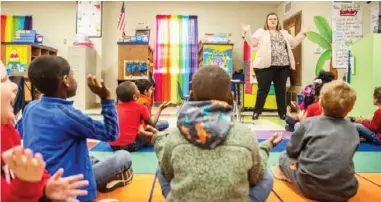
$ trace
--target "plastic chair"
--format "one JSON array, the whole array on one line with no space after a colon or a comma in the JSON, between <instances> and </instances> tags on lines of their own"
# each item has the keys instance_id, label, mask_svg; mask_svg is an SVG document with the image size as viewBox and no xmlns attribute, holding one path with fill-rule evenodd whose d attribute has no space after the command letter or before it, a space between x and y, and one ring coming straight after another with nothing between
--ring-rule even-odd
<instances>
[{"instance_id":1,"label":"plastic chair","mask_svg":"<svg viewBox=\"0 0 381 202\"><path fill-rule=\"evenodd\" d=\"M186 103L189 99L189 95L184 95L182 90L181 87L180 83L181 82L177 81L178 87L178 92L181 99L181 103L180 108L182 107L184 103Z\"/></svg>"},{"instance_id":2,"label":"plastic chair","mask_svg":"<svg viewBox=\"0 0 381 202\"><path fill-rule=\"evenodd\" d=\"M180 98L181 98L182 102L183 103L189 100L189 95L184 95L182 89L181 90L181 86L178 80L177 82L178 86L178 90Z\"/></svg>"}]
</instances>

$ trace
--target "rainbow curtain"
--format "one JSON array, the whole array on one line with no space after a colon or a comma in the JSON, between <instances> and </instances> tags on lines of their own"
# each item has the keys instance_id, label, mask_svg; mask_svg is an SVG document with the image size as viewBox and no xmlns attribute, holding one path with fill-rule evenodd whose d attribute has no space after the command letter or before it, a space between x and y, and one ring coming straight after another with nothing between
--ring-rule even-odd
<instances>
[{"instance_id":1,"label":"rainbow curtain","mask_svg":"<svg viewBox=\"0 0 381 202\"><path fill-rule=\"evenodd\" d=\"M157 85L155 93L155 101L159 102L170 101L174 103L178 103L181 101L178 89L179 83L184 95L188 95L190 88L190 81L194 72L197 70L198 64L198 27L197 16L169 15L156 15L156 30L154 70L154 78Z\"/></svg>"},{"instance_id":2,"label":"rainbow curtain","mask_svg":"<svg viewBox=\"0 0 381 202\"><path fill-rule=\"evenodd\" d=\"M32 30L32 16L15 16L5 15L1 15L1 42L13 42L17 30Z\"/></svg>"}]
</instances>

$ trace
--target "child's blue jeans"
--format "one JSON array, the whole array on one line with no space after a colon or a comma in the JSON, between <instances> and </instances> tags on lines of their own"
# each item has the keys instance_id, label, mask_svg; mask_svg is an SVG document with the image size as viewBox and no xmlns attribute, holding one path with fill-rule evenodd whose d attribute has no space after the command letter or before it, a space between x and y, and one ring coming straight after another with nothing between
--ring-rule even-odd
<instances>
[{"instance_id":1,"label":"child's blue jeans","mask_svg":"<svg viewBox=\"0 0 381 202\"><path fill-rule=\"evenodd\" d=\"M269 171L266 171L266 172L262 181L255 185L250 187L249 192L250 201L253 202L262 202L266 201L266 200L270 194L273 188L273 182L274 184L273 178ZM156 174L160 184L163 196L166 198L169 193L170 193L171 189L170 182L168 182L166 178L163 175L160 169L158 169Z\"/></svg>"},{"instance_id":2,"label":"child's blue jeans","mask_svg":"<svg viewBox=\"0 0 381 202\"><path fill-rule=\"evenodd\" d=\"M376 132L373 131L367 128L362 124L358 123L355 123L356 128L360 136L365 138L367 142L369 142L373 144L381 145L381 141L378 137L376 133Z\"/></svg>"}]
</instances>

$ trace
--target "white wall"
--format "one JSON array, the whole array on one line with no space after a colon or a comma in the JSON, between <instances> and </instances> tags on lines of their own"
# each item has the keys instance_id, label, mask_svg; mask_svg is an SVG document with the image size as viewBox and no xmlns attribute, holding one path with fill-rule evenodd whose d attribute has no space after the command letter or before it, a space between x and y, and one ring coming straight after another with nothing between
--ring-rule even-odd
<instances>
[{"instance_id":1,"label":"white wall","mask_svg":"<svg viewBox=\"0 0 381 202\"><path fill-rule=\"evenodd\" d=\"M331 26L332 14L332 2L316 2L310 1L312 2L292 1L292 10L285 15L284 10L284 3L278 6L278 13L280 20L283 25L283 20L287 19L292 16L301 11L302 11L302 26L313 26L313 31L318 32L314 24L314 16L321 16L325 17ZM316 63L320 55L313 52L319 46L306 39L302 42L302 85L305 85L311 82L315 77L314 75ZM366 35L370 30L370 7L378 4L378 2L372 2L371 4L367 4L364 2L355 2L358 4L362 5L363 11L363 34ZM327 61L323 69L329 70L329 61ZM338 71L339 75L343 75L346 71L342 69Z\"/></svg>"},{"instance_id":2,"label":"white wall","mask_svg":"<svg viewBox=\"0 0 381 202\"><path fill-rule=\"evenodd\" d=\"M68 47L74 44L76 33L76 1L69 1L65 2L1 2L1 14L10 15L33 15L33 29L37 30L38 33L44 35L44 45L58 49L58 55L67 58L68 56ZM102 38L93 38L94 47L97 53L97 76L101 76L101 66L102 62L101 58L102 52ZM63 43L66 38L67 44Z\"/></svg>"},{"instance_id":3,"label":"white wall","mask_svg":"<svg viewBox=\"0 0 381 202\"><path fill-rule=\"evenodd\" d=\"M156 15L161 14L198 15L199 40L203 38L204 33L212 33L227 32L232 33L232 43L234 43L233 56L234 69L243 68L243 42L242 37L241 22L251 23L252 30L263 26L265 19L267 13L276 11L278 2L269 3L263 2L260 3L256 2L129 2L125 2L127 35L135 35L136 24L141 22L149 24L151 29L151 44L154 45ZM76 15L76 2L1 2L1 13L9 15L33 15L33 27L40 33L44 35L44 44L59 49L59 55L67 58L67 54L68 47L75 41ZM93 38L97 55L97 75L105 79L106 83L114 93L117 83L117 55L117 41L121 34L116 28L122 2L111 2L104 2L103 17L102 38ZM62 43L64 39L67 39L67 44Z\"/></svg>"},{"instance_id":4,"label":"white wall","mask_svg":"<svg viewBox=\"0 0 381 202\"><path fill-rule=\"evenodd\" d=\"M263 27L264 19L267 13L276 11L276 5L272 4L261 4L250 2L126 2L125 7L127 15L127 35L135 35L135 26L140 22L149 24L151 29L151 44L154 44L156 15L163 14L198 15L198 21L199 39L203 38L204 33L212 33L227 32L232 33L232 43L234 43L233 58L234 68L243 68L243 46L241 22L245 22L250 23L252 27ZM103 48L107 47L107 51L104 49L103 53L104 58L111 58L107 60L103 59L103 68L107 71L106 80L114 89L116 87L117 67L117 60L113 59L117 57L117 46L114 46L121 35L116 28L119 12L122 2L106 2L104 9L109 23L104 25L103 29L108 32L103 38L105 44Z\"/></svg>"}]
</instances>

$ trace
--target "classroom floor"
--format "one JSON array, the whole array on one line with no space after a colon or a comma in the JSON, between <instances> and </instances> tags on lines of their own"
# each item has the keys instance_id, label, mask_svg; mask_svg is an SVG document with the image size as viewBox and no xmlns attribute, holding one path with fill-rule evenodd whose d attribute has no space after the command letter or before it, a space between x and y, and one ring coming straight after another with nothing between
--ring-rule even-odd
<instances>
[{"instance_id":1,"label":"classroom floor","mask_svg":"<svg viewBox=\"0 0 381 202\"><path fill-rule=\"evenodd\" d=\"M117 199L121 202L133 201L136 202L163 202L166 200L162 197L160 187L158 181L155 176L155 172L158 166L158 162L152 147L146 148L139 152L132 153L133 159L132 165L134 173L134 177L132 183L107 194L99 194L97 201L107 198ZM381 146L376 146L364 143L361 144L354 157L356 176L360 184L358 194L350 200L351 202L370 201L381 201L381 171ZM275 132L280 131L284 132L284 140L275 148L271 152L268 164L269 169L273 165L277 164L280 153L284 151L291 134L284 131L284 122L274 115L270 113L262 117L253 124L250 114L243 116L243 122L248 124L255 134L260 142L269 137ZM299 194L291 184L281 181L275 179L273 191L267 201L270 202L295 202L310 201ZM100 160L106 158L112 154L112 150L106 143L93 140L89 140L88 143L91 154ZM168 108L163 111L161 118L169 121L171 127L176 126L176 108ZM91 110L85 112L96 119L101 119L100 110Z\"/></svg>"}]
</instances>

